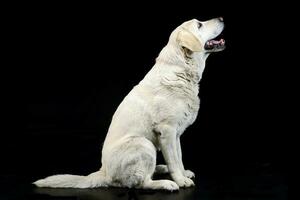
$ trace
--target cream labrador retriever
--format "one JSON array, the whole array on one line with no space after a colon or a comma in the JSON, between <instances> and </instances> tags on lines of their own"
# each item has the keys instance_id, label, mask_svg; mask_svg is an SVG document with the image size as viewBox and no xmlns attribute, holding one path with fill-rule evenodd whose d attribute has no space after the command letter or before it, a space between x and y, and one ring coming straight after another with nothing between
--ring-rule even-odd
<instances>
[{"instance_id":1,"label":"cream labrador retriever","mask_svg":"<svg viewBox=\"0 0 300 200\"><path fill-rule=\"evenodd\" d=\"M153 67L139 84L135 86L118 107L112 119L102 150L102 166L100 170L87 176L65 175L54 175L33 183L40 187L71 188L90 188L111 186L148 189L177 190L181 187L189 187L195 185L191 179L195 175L191 170L185 170L182 160L180 137L186 128L194 122L197 116L200 101L198 95L199 85L208 55L212 52L222 51L225 47L225 41L214 39L222 32L224 25L222 18L217 18L202 22L195 19L184 22L171 33L168 43L161 51ZM155 173L169 173L173 180L153 180L151 176ZM161 149L166 165L156 165L156 151Z\"/></svg>"}]
</instances>

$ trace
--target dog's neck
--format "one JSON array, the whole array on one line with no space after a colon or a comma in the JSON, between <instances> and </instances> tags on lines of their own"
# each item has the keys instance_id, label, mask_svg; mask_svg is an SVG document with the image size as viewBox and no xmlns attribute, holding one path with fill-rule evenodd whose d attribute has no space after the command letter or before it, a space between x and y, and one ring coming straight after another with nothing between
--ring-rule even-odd
<instances>
[{"instance_id":1,"label":"dog's neck","mask_svg":"<svg viewBox=\"0 0 300 200\"><path fill-rule=\"evenodd\" d=\"M198 84L202 78L202 74L204 70L205 66L205 62L208 56L209 55L203 52L193 52L188 49L183 47L177 46L171 43L168 43L162 50L156 60L156 64L160 65L160 64L164 65L175 66L180 66L182 69L183 74L185 79L190 79L188 80Z\"/></svg>"}]
</instances>

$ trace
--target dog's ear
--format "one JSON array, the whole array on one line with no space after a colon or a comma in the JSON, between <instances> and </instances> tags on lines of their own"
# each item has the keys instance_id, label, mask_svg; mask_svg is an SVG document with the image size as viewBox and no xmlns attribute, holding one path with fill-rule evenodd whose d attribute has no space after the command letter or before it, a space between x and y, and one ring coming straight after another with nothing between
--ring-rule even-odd
<instances>
[{"instance_id":1,"label":"dog's ear","mask_svg":"<svg viewBox=\"0 0 300 200\"><path fill-rule=\"evenodd\" d=\"M179 45L184 47L194 52L198 52L202 50L202 45L198 38L197 39L195 35L194 37L194 34L187 30L180 30L178 33L177 37L177 41Z\"/></svg>"}]
</instances>

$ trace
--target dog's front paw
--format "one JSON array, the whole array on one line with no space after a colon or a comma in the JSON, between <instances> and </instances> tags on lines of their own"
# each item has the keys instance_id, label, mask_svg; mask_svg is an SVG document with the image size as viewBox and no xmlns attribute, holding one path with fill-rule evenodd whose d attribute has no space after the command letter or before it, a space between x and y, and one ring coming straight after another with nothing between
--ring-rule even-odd
<instances>
[{"instance_id":1,"label":"dog's front paw","mask_svg":"<svg viewBox=\"0 0 300 200\"><path fill-rule=\"evenodd\" d=\"M184 176L188 178L194 178L195 176L194 172L193 172L189 170L185 170L184 172Z\"/></svg>"},{"instance_id":2,"label":"dog's front paw","mask_svg":"<svg viewBox=\"0 0 300 200\"><path fill-rule=\"evenodd\" d=\"M190 187L195 185L193 181L189 178L181 175L180 176L176 175L173 175L172 177L179 187Z\"/></svg>"}]
</instances>

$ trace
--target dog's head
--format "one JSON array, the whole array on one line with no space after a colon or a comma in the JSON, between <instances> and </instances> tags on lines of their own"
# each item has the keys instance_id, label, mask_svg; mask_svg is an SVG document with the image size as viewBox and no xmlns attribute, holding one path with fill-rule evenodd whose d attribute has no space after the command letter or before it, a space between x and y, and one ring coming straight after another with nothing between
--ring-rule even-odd
<instances>
[{"instance_id":1,"label":"dog's head","mask_svg":"<svg viewBox=\"0 0 300 200\"><path fill-rule=\"evenodd\" d=\"M206 53L221 51L225 49L225 39L216 39L216 37L220 35L224 28L224 24L222 16L219 18L215 18L207 21L199 21L195 19L190 20L185 22L175 29L175 30L171 35L170 39L177 43L181 47L186 48L193 52L208 52Z\"/></svg>"}]
</instances>

